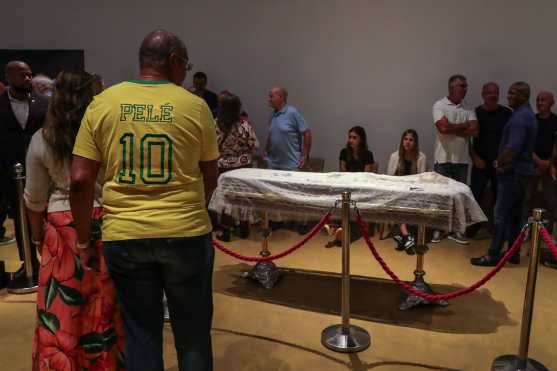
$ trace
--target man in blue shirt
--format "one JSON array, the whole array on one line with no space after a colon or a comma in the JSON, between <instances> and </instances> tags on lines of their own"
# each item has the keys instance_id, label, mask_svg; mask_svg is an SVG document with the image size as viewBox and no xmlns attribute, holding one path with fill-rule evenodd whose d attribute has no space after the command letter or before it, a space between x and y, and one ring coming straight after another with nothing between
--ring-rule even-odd
<instances>
[{"instance_id":1,"label":"man in blue shirt","mask_svg":"<svg viewBox=\"0 0 557 371\"><path fill-rule=\"evenodd\" d=\"M519 234L521 226L521 210L528 183L535 174L535 168L532 154L535 147L537 131L537 123L536 118L529 103L530 93L530 86L524 82L516 82L509 88L508 97L509 105L514 111L510 119L504 129L499 149L499 154L493 165L498 174L498 183L497 198L494 213L494 224L495 232L487 255L471 259L471 264L479 266L495 266L501 257L503 244L507 240L509 249ZM509 261L514 264L520 264L520 255L518 251Z\"/></svg>"},{"instance_id":2,"label":"man in blue shirt","mask_svg":"<svg viewBox=\"0 0 557 371\"><path fill-rule=\"evenodd\" d=\"M276 86L272 88L269 93L268 101L269 105L274 111L269 124L269 132L265 152L266 160L270 169L287 170L295 171L303 168L308 160L311 147L311 142L312 138L310 129L305 120L296 108L287 104L288 93L284 88Z\"/></svg>"}]
</instances>

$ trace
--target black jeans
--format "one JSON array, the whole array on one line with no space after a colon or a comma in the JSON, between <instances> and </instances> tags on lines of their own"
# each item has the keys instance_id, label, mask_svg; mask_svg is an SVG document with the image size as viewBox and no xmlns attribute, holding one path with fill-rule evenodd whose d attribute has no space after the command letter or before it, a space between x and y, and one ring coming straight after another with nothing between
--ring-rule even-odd
<instances>
[{"instance_id":1,"label":"black jeans","mask_svg":"<svg viewBox=\"0 0 557 371\"><path fill-rule=\"evenodd\" d=\"M186 238L167 238L115 241L109 241L104 243L106 261L122 308L126 339L126 371L164 371L162 352L163 338L163 290L166 295L178 358L179 371L212 371L213 367L211 337L210 333L213 313L212 290L212 277L214 257L211 233L202 236Z\"/></svg>"},{"instance_id":2,"label":"black jeans","mask_svg":"<svg viewBox=\"0 0 557 371\"><path fill-rule=\"evenodd\" d=\"M471 172L471 181L470 188L477 203L482 206L483 197L488 185L491 184L491 188L493 191L493 202L496 203L497 197L497 184L498 184L496 171L491 165L487 165L486 169L480 169L473 166ZM471 226L467 229L467 233L468 237L473 237L481 227L482 223L478 223ZM485 210L486 215L490 215L492 213ZM491 208L494 206L491 204L486 207ZM489 223L493 223L492 219Z\"/></svg>"},{"instance_id":3,"label":"black jeans","mask_svg":"<svg viewBox=\"0 0 557 371\"><path fill-rule=\"evenodd\" d=\"M504 243L508 241L508 248L510 248L518 236L520 232L522 224L522 207L527 188L531 177L522 176L515 174L502 174L498 179L497 199L494 211L494 224L495 230L489 251L489 255L495 259L501 258L501 253Z\"/></svg>"}]
</instances>

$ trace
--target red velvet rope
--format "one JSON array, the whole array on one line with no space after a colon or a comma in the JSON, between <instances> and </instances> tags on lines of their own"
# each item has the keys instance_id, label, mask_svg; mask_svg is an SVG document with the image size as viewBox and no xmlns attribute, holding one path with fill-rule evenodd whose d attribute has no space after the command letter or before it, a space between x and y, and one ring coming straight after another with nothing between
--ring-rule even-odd
<instances>
[{"instance_id":1,"label":"red velvet rope","mask_svg":"<svg viewBox=\"0 0 557 371\"><path fill-rule=\"evenodd\" d=\"M213 246L226 254L243 261L250 262L255 262L272 261L283 257L288 255L292 253L304 245L319 232L324 225L328 222L332 215L332 211L328 211L322 218L319 223L315 225L307 235L300 241L290 248L281 253L265 257L261 256L255 257L245 256L235 252L227 248L218 242L213 239Z\"/></svg>"},{"instance_id":2,"label":"red velvet rope","mask_svg":"<svg viewBox=\"0 0 557 371\"><path fill-rule=\"evenodd\" d=\"M554 243L552 239L550 234L545 227L540 228L540 233L544 241L548 247L552 254L556 262L557 260L557 248Z\"/></svg>"},{"instance_id":3,"label":"red velvet rope","mask_svg":"<svg viewBox=\"0 0 557 371\"><path fill-rule=\"evenodd\" d=\"M460 289L446 294L430 294L417 290L407 283L403 281L393 272L382 258L373 244L366 229L366 224L358 213L357 220L364 239L376 260L377 260L383 269L399 287L400 287L414 295L430 301L439 301L452 299L469 293L477 289L483 285L502 269L502 268L520 247L526 235L526 230L522 230L516 241L494 268L483 278L471 286L467 288Z\"/></svg>"}]
</instances>

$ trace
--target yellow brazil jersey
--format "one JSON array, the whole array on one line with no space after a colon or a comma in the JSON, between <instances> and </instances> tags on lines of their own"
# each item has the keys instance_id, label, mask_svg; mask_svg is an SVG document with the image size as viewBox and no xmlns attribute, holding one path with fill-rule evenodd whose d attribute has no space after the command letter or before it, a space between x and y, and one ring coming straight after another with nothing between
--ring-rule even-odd
<instances>
[{"instance_id":1,"label":"yellow brazil jersey","mask_svg":"<svg viewBox=\"0 0 557 371\"><path fill-rule=\"evenodd\" d=\"M205 205L203 180L198 162L216 160L219 156L213 117L204 101L181 87L166 81L130 81L115 85L94 98L84 116L73 151L75 155L101 162L105 172L105 181L103 191L103 240L109 241L131 239L198 236L211 232L211 225Z\"/></svg>"}]
</instances>

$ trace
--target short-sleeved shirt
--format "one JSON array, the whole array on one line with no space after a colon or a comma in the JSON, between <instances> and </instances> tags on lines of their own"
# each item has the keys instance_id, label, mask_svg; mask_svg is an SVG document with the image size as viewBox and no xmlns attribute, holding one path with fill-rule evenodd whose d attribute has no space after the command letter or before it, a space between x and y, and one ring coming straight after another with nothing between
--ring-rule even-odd
<instances>
[{"instance_id":1,"label":"short-sleeved shirt","mask_svg":"<svg viewBox=\"0 0 557 371\"><path fill-rule=\"evenodd\" d=\"M297 109L290 105L286 105L281 110L274 112L270 120L269 129L268 166L273 169L292 170L297 170L299 165L302 153L303 137L303 133L310 130L308 125L305 120Z\"/></svg>"},{"instance_id":2,"label":"short-sleeved shirt","mask_svg":"<svg viewBox=\"0 0 557 371\"><path fill-rule=\"evenodd\" d=\"M189 237L202 235L211 231L211 225L205 205L203 177L199 165L199 161L213 161L219 157L214 120L206 103L200 98L169 82L130 81L115 85L94 98L83 118L73 152L76 155L100 162L105 169L103 196L103 241L151 238Z\"/></svg>"},{"instance_id":3,"label":"short-sleeved shirt","mask_svg":"<svg viewBox=\"0 0 557 371\"><path fill-rule=\"evenodd\" d=\"M497 158L499 146L504 127L512 115L512 111L508 108L500 105L494 110L488 111L483 108L483 106L478 106L475 110L479 125L479 132L478 137L473 138L473 146L475 153L489 164L490 164Z\"/></svg>"},{"instance_id":4,"label":"short-sleeved shirt","mask_svg":"<svg viewBox=\"0 0 557 371\"><path fill-rule=\"evenodd\" d=\"M510 119L504 129L500 145L499 153L502 153L505 149L509 149L517 153L511 164L506 166L502 169L505 174L517 174L527 176L535 175L535 168L532 154L534 150L537 133L537 123L536 118L529 104L525 104L517 108L513 113Z\"/></svg>"},{"instance_id":5,"label":"short-sleeved shirt","mask_svg":"<svg viewBox=\"0 0 557 371\"><path fill-rule=\"evenodd\" d=\"M435 163L467 164L470 162L469 153L469 139L450 134L441 134L436 129L436 134L434 154L434 159ZM457 104L453 103L446 97L434 103L432 111L434 123L442 119L443 116L447 117L448 121L453 124L461 124L468 121L477 120L475 112L464 102Z\"/></svg>"},{"instance_id":6,"label":"short-sleeved shirt","mask_svg":"<svg viewBox=\"0 0 557 371\"><path fill-rule=\"evenodd\" d=\"M374 160L373 153L368 150L364 151L362 155L357 159L350 155L350 150L347 148L343 148L340 152L339 156L339 160L346 162L346 172L364 172L366 165L371 165L375 163Z\"/></svg>"},{"instance_id":7,"label":"short-sleeved shirt","mask_svg":"<svg viewBox=\"0 0 557 371\"><path fill-rule=\"evenodd\" d=\"M537 137L535 147L535 153L539 158L543 160L547 160L551 158L552 154L553 146L554 146L557 133L557 115L551 113L548 118L540 118L538 113L536 117L538 125Z\"/></svg>"}]
</instances>

